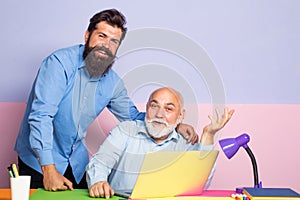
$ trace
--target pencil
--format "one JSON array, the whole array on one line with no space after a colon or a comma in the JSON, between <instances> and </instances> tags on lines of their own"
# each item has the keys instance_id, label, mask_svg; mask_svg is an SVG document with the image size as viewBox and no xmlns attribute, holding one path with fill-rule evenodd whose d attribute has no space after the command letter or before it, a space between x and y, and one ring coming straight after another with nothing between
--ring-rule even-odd
<instances>
[{"instance_id":1,"label":"pencil","mask_svg":"<svg viewBox=\"0 0 300 200\"><path fill-rule=\"evenodd\" d=\"M14 173L15 177L15 178L19 177L18 168L17 170L16 164L13 163L12 165L12 169Z\"/></svg>"}]
</instances>

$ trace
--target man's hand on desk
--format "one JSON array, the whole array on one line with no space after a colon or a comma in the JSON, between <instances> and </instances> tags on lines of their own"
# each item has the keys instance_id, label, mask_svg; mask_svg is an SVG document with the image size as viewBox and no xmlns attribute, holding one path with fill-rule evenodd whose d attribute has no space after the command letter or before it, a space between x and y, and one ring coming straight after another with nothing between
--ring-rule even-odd
<instances>
[{"instance_id":1,"label":"man's hand on desk","mask_svg":"<svg viewBox=\"0 0 300 200\"><path fill-rule=\"evenodd\" d=\"M98 182L91 186L89 190L89 195L92 197L100 197L108 199L112 196L114 195L114 190L112 189L107 181L101 181L99 182Z\"/></svg>"},{"instance_id":2,"label":"man's hand on desk","mask_svg":"<svg viewBox=\"0 0 300 200\"><path fill-rule=\"evenodd\" d=\"M43 177L43 182L45 190L51 191L66 190L68 189L73 190L73 185L71 181L70 181L57 171L55 165L44 165L43 167L42 165Z\"/></svg>"}]
</instances>

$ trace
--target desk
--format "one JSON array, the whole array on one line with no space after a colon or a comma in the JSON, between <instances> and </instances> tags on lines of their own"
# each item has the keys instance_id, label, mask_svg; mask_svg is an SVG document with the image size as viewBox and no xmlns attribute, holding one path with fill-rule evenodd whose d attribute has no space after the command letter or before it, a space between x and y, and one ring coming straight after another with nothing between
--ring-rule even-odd
<instances>
[{"instance_id":1,"label":"desk","mask_svg":"<svg viewBox=\"0 0 300 200\"><path fill-rule=\"evenodd\" d=\"M205 199L214 200L224 200L229 199L227 200L232 200L232 198L227 196L230 196L235 191L227 190L208 190L203 193L203 196L195 197L184 197L164 198L154 198L157 200L161 199L162 200L170 199L179 200L201 200ZM68 191L64 192L65 191L54 192L40 191L40 188L39 190L39 194L35 193L37 195L35 199L40 199L40 198L37 197L41 195L45 192L50 195L49 197L51 198L51 195L54 199L61 200L59 199L62 195L63 199L67 199L63 196L67 193L72 191ZM10 189L2 188L0 190L0 200L11 200L11 196ZM82 190L76 190L75 192L78 194L77 198L82 200L83 199L90 199L92 200L96 198L91 198L86 195L87 192ZM30 195L32 195L35 191L36 193L36 189L31 189L30 191ZM83 193L84 192L84 196L81 196ZM43 200L43 198L41 198L41 200Z\"/></svg>"},{"instance_id":2,"label":"desk","mask_svg":"<svg viewBox=\"0 0 300 200\"><path fill-rule=\"evenodd\" d=\"M11 190L6 188L0 188L0 200L11 200ZM30 189L30 195L32 195L36 190L37 189Z\"/></svg>"}]
</instances>

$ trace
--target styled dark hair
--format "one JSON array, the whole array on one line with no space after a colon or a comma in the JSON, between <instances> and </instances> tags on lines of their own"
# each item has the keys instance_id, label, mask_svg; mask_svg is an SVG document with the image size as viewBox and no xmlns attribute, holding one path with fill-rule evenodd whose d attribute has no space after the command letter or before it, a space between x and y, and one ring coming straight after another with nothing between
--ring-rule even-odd
<instances>
[{"instance_id":1,"label":"styled dark hair","mask_svg":"<svg viewBox=\"0 0 300 200\"><path fill-rule=\"evenodd\" d=\"M118 27L119 28L122 30L121 41L124 39L127 31L127 28L125 27L126 21L126 19L124 15L117 10L115 9L107 9L109 10L104 10L100 12L95 14L90 20L90 23L87 30L91 33L90 34L96 29L96 26L99 22L104 21L108 23L109 25Z\"/></svg>"}]
</instances>

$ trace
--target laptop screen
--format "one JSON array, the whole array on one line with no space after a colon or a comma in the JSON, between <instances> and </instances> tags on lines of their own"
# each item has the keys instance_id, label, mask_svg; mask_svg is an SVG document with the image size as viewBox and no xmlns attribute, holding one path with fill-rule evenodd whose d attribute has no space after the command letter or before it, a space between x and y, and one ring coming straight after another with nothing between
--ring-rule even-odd
<instances>
[{"instance_id":1,"label":"laptop screen","mask_svg":"<svg viewBox=\"0 0 300 200\"><path fill-rule=\"evenodd\" d=\"M147 198L180 196L201 195L218 155L218 150L213 150L211 151L170 151L150 152L146 154L139 174L130 198Z\"/></svg>"}]
</instances>

